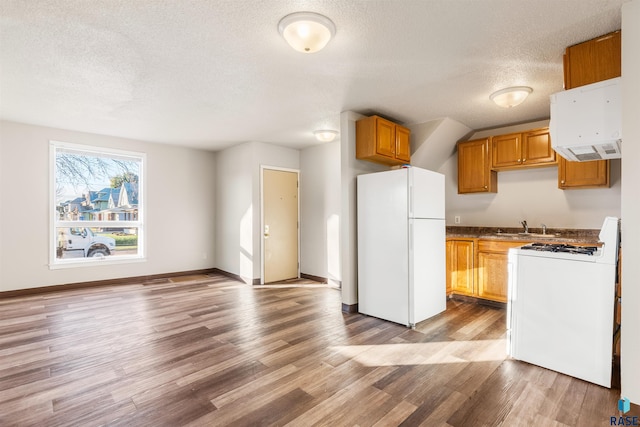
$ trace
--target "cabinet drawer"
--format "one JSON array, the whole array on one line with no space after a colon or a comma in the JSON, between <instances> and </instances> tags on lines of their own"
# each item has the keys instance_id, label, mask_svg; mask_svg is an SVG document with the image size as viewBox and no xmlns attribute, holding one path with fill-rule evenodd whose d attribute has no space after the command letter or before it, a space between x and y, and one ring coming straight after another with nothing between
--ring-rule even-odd
<instances>
[{"instance_id":1,"label":"cabinet drawer","mask_svg":"<svg viewBox=\"0 0 640 427\"><path fill-rule=\"evenodd\" d=\"M517 247L529 244L531 242L523 241L503 241L483 240L478 241L478 252L485 252L508 253L509 249L513 247Z\"/></svg>"}]
</instances>

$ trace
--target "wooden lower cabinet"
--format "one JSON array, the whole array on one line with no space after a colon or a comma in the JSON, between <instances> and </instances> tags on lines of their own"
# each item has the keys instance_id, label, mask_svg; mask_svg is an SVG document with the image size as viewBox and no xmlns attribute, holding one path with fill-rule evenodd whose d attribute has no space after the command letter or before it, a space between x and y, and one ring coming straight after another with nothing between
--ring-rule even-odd
<instances>
[{"instance_id":1,"label":"wooden lower cabinet","mask_svg":"<svg viewBox=\"0 0 640 427\"><path fill-rule=\"evenodd\" d=\"M478 252L478 267L477 271L478 281L478 289L477 296L481 298L503 302L507 302L507 285L508 281L507 266L507 255L496 253Z\"/></svg>"},{"instance_id":2,"label":"wooden lower cabinet","mask_svg":"<svg viewBox=\"0 0 640 427\"><path fill-rule=\"evenodd\" d=\"M447 243L447 293L470 296L503 303L508 301L508 252L510 248L525 245L529 243L524 241L505 241L474 239L466 239L448 238Z\"/></svg>"},{"instance_id":3,"label":"wooden lower cabinet","mask_svg":"<svg viewBox=\"0 0 640 427\"><path fill-rule=\"evenodd\" d=\"M474 249L475 243L473 239L447 239L446 247L447 253L447 266L446 270L447 290L448 295L452 293L472 296L474 293Z\"/></svg>"},{"instance_id":4,"label":"wooden lower cabinet","mask_svg":"<svg viewBox=\"0 0 640 427\"><path fill-rule=\"evenodd\" d=\"M494 301L503 302L507 302L508 298L508 252L510 248L521 246L528 244L530 242L516 241L503 241L481 240L478 242L477 263L477 297Z\"/></svg>"}]
</instances>

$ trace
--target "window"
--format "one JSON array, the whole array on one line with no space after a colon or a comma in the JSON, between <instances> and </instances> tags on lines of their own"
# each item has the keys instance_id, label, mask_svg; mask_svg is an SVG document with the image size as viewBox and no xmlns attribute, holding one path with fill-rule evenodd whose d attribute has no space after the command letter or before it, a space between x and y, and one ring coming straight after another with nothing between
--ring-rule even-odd
<instances>
[{"instance_id":1,"label":"window","mask_svg":"<svg viewBox=\"0 0 640 427\"><path fill-rule=\"evenodd\" d=\"M51 268L140 260L144 259L144 206L143 199L145 154L50 141L52 181L50 264Z\"/></svg>"}]
</instances>

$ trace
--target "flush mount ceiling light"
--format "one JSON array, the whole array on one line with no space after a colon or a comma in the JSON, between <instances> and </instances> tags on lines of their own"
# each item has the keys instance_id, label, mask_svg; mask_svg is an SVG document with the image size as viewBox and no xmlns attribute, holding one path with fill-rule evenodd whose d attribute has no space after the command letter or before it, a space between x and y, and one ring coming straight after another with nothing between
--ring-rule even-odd
<instances>
[{"instance_id":1,"label":"flush mount ceiling light","mask_svg":"<svg viewBox=\"0 0 640 427\"><path fill-rule=\"evenodd\" d=\"M532 91L532 88L523 86L519 86L515 87L511 87L496 91L490 95L490 99L495 102L498 106L506 108L510 108L518 105L522 103Z\"/></svg>"},{"instance_id":2,"label":"flush mount ceiling light","mask_svg":"<svg viewBox=\"0 0 640 427\"><path fill-rule=\"evenodd\" d=\"M336 32L335 24L328 18L322 15L311 12L296 12L288 15L281 19L278 25L279 32L292 48L300 52L307 53L313 53L323 49Z\"/></svg>"},{"instance_id":3,"label":"flush mount ceiling light","mask_svg":"<svg viewBox=\"0 0 640 427\"><path fill-rule=\"evenodd\" d=\"M313 133L317 140L321 142L329 142L333 141L336 137L338 133L337 131L333 130L317 130L313 132Z\"/></svg>"}]
</instances>

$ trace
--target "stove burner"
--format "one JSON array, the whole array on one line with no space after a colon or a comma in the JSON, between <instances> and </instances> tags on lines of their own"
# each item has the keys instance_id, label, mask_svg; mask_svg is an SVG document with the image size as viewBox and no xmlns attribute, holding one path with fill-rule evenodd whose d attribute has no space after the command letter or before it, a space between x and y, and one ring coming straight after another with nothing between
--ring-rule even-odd
<instances>
[{"instance_id":1,"label":"stove burner","mask_svg":"<svg viewBox=\"0 0 640 427\"><path fill-rule=\"evenodd\" d=\"M596 252L598 248L594 246L577 246L565 244L532 243L532 244L520 247L522 248L520 249L541 251L550 252L559 252L577 254L583 254L592 255Z\"/></svg>"}]
</instances>

